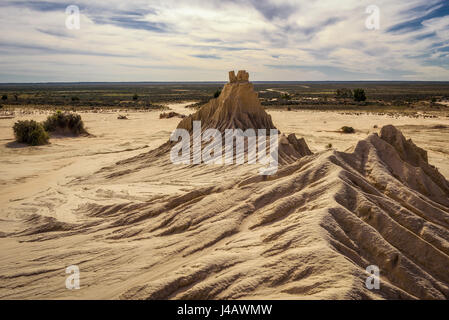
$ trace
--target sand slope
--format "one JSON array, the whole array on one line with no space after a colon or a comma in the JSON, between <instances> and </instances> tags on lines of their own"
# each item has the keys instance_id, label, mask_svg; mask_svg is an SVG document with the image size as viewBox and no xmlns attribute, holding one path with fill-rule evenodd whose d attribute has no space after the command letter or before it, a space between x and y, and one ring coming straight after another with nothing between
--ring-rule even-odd
<instances>
[{"instance_id":1,"label":"sand slope","mask_svg":"<svg viewBox=\"0 0 449 320\"><path fill-rule=\"evenodd\" d=\"M268 181L261 177L252 177L224 186L196 190L161 204L140 207L120 215L119 224L136 225L134 232L141 233L146 227L137 227L135 221L148 221L154 235L166 237L178 260L181 255L183 264L174 272L128 289L121 298L182 298L195 299L257 297L296 298L306 297L333 298L447 298L449 278L447 272L449 265L449 191L447 181L425 161L424 152L402 136L393 126L382 128L381 136L373 135L358 144L353 153L328 152L304 158L282 170ZM373 292L364 288L365 267L371 264L378 265L381 269L383 285L381 290ZM421 162L417 168L411 165L412 158ZM128 227L122 227L117 232L128 232ZM197 251L199 257L190 261ZM101 207L91 211L96 214Z\"/></svg>"},{"instance_id":2,"label":"sand slope","mask_svg":"<svg viewBox=\"0 0 449 320\"><path fill-rule=\"evenodd\" d=\"M191 181L191 187L177 192L176 196L155 196L151 199L114 199L115 204L107 205L88 200L76 210L83 222L64 223L52 218L31 215L24 222L26 227L17 233L4 235L5 252L14 248L13 238L21 241L22 258L3 259L0 294L4 298L55 297L151 299L180 298L194 299L235 298L426 298L447 299L449 295L449 200L448 183L427 161L424 153L392 126L382 128L380 136L374 134L359 142L351 154L331 150L300 158L295 162L281 168L275 176L264 178L240 166L214 167L203 165L193 167L181 166L169 173L159 170L165 166L153 158L156 169L151 175L147 165L138 170L139 157L119 164L126 173L117 176L117 166L103 169L95 175L85 178L85 184L122 179L131 181L138 178L153 181L176 179L183 185L182 179ZM64 278L60 271L75 262L80 266L84 288L76 292L66 290L62 285ZM381 290L365 289L366 265L378 265L381 270ZM193 187L195 181L203 187Z\"/></svg>"}]
</instances>

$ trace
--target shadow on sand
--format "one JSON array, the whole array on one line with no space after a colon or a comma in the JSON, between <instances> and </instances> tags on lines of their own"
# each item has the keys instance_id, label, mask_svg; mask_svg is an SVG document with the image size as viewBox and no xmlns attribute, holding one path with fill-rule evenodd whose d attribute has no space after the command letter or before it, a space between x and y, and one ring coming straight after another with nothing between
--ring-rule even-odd
<instances>
[{"instance_id":1,"label":"shadow on sand","mask_svg":"<svg viewBox=\"0 0 449 320\"><path fill-rule=\"evenodd\" d=\"M24 143L20 143L16 141L12 141L7 143L6 142L5 147L13 149L16 149L28 147L30 146Z\"/></svg>"}]
</instances>

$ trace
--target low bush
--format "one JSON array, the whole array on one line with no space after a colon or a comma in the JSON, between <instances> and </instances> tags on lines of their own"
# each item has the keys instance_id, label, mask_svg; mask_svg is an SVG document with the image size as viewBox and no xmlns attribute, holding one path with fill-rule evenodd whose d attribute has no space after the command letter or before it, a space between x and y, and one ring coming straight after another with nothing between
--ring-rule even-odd
<instances>
[{"instance_id":1,"label":"low bush","mask_svg":"<svg viewBox=\"0 0 449 320\"><path fill-rule=\"evenodd\" d=\"M33 146L40 145L48 144L49 136L41 124L33 120L25 120L23 121L19 121L14 124L13 129L17 142L21 143L25 143Z\"/></svg>"},{"instance_id":2,"label":"low bush","mask_svg":"<svg viewBox=\"0 0 449 320\"><path fill-rule=\"evenodd\" d=\"M343 126L341 129L343 133L352 134L350 133L355 133L355 129L352 127L347 126Z\"/></svg>"},{"instance_id":3,"label":"low bush","mask_svg":"<svg viewBox=\"0 0 449 320\"><path fill-rule=\"evenodd\" d=\"M353 98L353 94L352 90L345 88L341 88L343 89L337 89L336 93L336 97L337 99L344 98Z\"/></svg>"},{"instance_id":4,"label":"low bush","mask_svg":"<svg viewBox=\"0 0 449 320\"><path fill-rule=\"evenodd\" d=\"M79 114L68 112L57 111L57 112L50 116L44 121L43 125L46 131L53 133L68 134L78 135L81 134L86 134L87 132L84 127L84 124Z\"/></svg>"},{"instance_id":5,"label":"low bush","mask_svg":"<svg viewBox=\"0 0 449 320\"><path fill-rule=\"evenodd\" d=\"M354 89L354 101L358 102L362 102L367 100L366 95L364 90L360 88L356 89Z\"/></svg>"},{"instance_id":6,"label":"low bush","mask_svg":"<svg viewBox=\"0 0 449 320\"><path fill-rule=\"evenodd\" d=\"M159 118L162 119L166 119L175 117L184 118L187 116L171 111L173 112L164 112L160 114Z\"/></svg>"}]
</instances>

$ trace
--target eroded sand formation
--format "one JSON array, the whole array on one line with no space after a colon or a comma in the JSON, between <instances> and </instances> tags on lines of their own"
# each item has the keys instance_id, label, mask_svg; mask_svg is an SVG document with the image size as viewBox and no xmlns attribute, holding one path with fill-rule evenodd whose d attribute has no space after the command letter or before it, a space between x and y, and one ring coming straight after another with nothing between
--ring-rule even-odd
<instances>
[{"instance_id":1,"label":"eroded sand formation","mask_svg":"<svg viewBox=\"0 0 449 320\"><path fill-rule=\"evenodd\" d=\"M20 254L2 261L0 298L54 298L195 299L277 298L372 299L449 299L449 183L428 161L426 152L407 139L394 126L384 126L379 134L372 134L360 142L349 153L329 150L312 154L304 141L292 136L281 136L280 158L287 159L274 176L259 176L253 166L172 165L168 159L169 142L154 150L104 168L92 176L80 178L61 188L61 192L69 192L77 186L102 185L119 182L129 186L139 182L152 187L177 184L179 188L160 196L115 198L110 196L106 204L86 191L76 209L77 221L71 223L32 214L23 219L20 230L3 236L5 250L20 250ZM202 119L203 128L274 128L271 119L260 106L245 72L240 72L238 76L232 74L220 97L212 100L196 113L180 122L179 127L190 129L191 119ZM82 289L76 292L69 291L64 287L65 275L60 271L73 264L80 266ZM365 268L370 265L380 266L381 289L371 291L364 286L367 275Z\"/></svg>"},{"instance_id":2,"label":"eroded sand formation","mask_svg":"<svg viewBox=\"0 0 449 320\"><path fill-rule=\"evenodd\" d=\"M219 97L215 99L212 99L195 113L182 120L179 124L177 128L186 130L193 134L193 121L200 121L202 133L208 128L218 129L224 135L226 129L240 129L244 131L248 129L255 129L256 135L258 129L265 129L268 136L270 133L270 129L277 129L274 125L271 118L262 107L258 96L249 80L249 75L245 70L240 70L236 77L234 71L229 72L229 81L224 87ZM279 138L279 162L282 164L289 163L300 157L312 154L303 138L297 139L294 134L290 134L288 137L282 134ZM166 145L161 147L163 149L173 147L171 142Z\"/></svg>"}]
</instances>

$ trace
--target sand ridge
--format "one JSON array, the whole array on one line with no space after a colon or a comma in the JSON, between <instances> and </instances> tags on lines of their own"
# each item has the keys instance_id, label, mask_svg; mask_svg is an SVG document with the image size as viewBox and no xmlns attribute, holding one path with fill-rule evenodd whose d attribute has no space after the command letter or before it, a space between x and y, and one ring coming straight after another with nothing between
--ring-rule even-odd
<instances>
[{"instance_id":1,"label":"sand ridge","mask_svg":"<svg viewBox=\"0 0 449 320\"><path fill-rule=\"evenodd\" d=\"M89 287L83 290L83 297L95 296L103 289L102 297L144 299L186 298L190 299L237 298L427 298L446 299L449 295L447 272L449 261L449 218L447 182L434 170L433 176L426 175L426 162L414 169L422 171L426 180L424 184L415 184L414 171L396 172L396 161L407 167L398 149L387 141L389 136L373 134L359 143L352 154L330 150L303 157L281 169L277 174L265 181L258 175L243 172L232 181L214 186L195 188L182 194L138 201L127 200L115 205L86 204L77 211L90 221L71 225L58 223L52 219L35 219L25 222L28 228L7 237L19 238L25 243L24 248L41 248L30 252L19 273L9 271L1 280L10 289L1 292L7 296L15 286L13 297L26 297L28 292L39 291L41 297L65 297L66 290L43 289L41 272L49 276L57 270L30 271L24 275L23 269L32 268L36 261L63 265L77 257ZM380 290L370 291L364 287L365 267L372 264L378 265L381 270L382 285ZM209 166L181 167L177 174L195 176L204 174L210 170ZM402 139L400 132L393 127L387 127L383 130ZM23 288L23 281L33 283ZM389 150L389 157L381 157ZM223 170L222 175L226 176L230 173Z\"/></svg>"}]
</instances>

